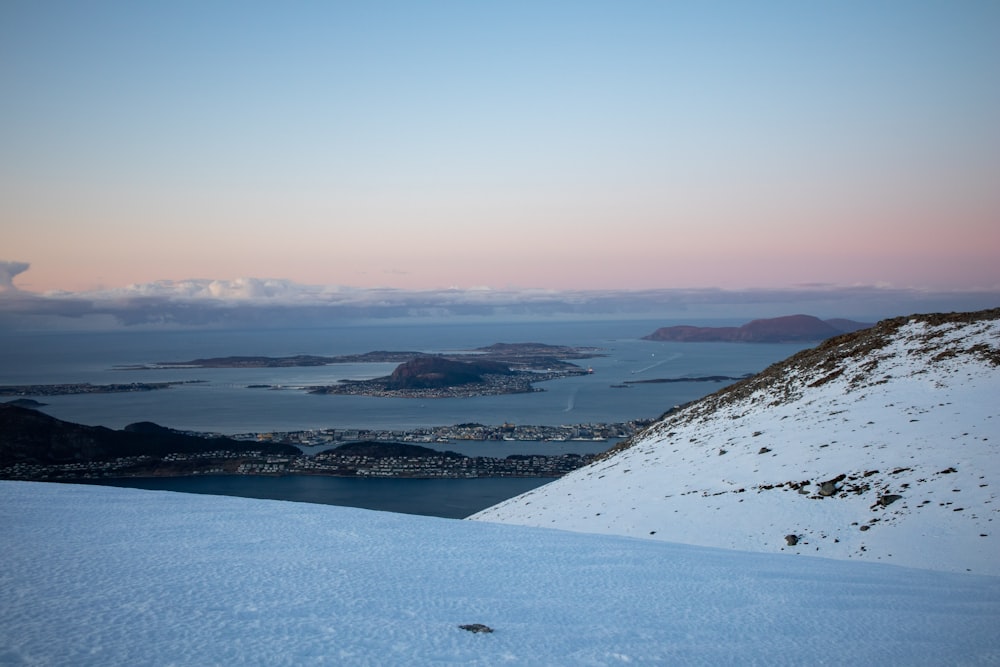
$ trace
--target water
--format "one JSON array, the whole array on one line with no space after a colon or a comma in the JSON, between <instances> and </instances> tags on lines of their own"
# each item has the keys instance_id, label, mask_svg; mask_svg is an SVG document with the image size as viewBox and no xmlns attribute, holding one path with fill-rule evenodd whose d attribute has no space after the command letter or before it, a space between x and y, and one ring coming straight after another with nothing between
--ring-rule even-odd
<instances>
[{"instance_id":1,"label":"water","mask_svg":"<svg viewBox=\"0 0 1000 667\"><path fill-rule=\"evenodd\" d=\"M151 421L173 428L226 434L328 428L387 428L396 430L470 422L551 425L653 419L672 407L718 390L723 384L707 382L632 385L627 389L611 387L626 381L670 377L725 375L733 377L756 372L806 346L793 344L669 343L640 340L663 323L644 321L607 322L364 326L344 326L326 329L246 331L0 334L0 384L23 384L200 381L159 391L43 397L46 413L67 421L118 428L137 421ZM381 350L454 351L489 345L498 342L531 342L600 347L604 356L577 363L593 367L594 374L538 383L541 393L450 399L411 399L309 394L293 387L334 383L341 379L363 379L389 374L396 364L349 364L307 368L116 370L116 366L229 355L287 356L296 354L339 355ZM288 389L274 390L247 388L254 384L280 385Z\"/></svg>"},{"instance_id":2,"label":"water","mask_svg":"<svg viewBox=\"0 0 1000 667\"><path fill-rule=\"evenodd\" d=\"M264 477L237 476L187 477L146 479L104 480L99 484L132 488L255 498L337 505L384 511L460 519L552 480L545 478L427 479L366 479L312 476Z\"/></svg>"},{"instance_id":3,"label":"water","mask_svg":"<svg viewBox=\"0 0 1000 667\"><path fill-rule=\"evenodd\" d=\"M720 375L734 377L756 372L808 346L800 344L671 343L640 340L642 336L673 322L652 321L381 325L332 327L328 329L93 333L0 333L0 384L27 384L201 381L158 391L40 397L44 412L65 421L116 428L146 420L177 429L228 434L334 428L399 430L463 423L545 425L623 422L657 417L669 409L720 389L726 383L700 382L631 385L626 389L612 387L627 381ZM233 355L286 356L300 354L332 356L381 350L458 351L499 343L532 342L601 348L603 356L575 363L593 368L594 373L536 384L542 393L451 399L409 399L307 394L296 387L388 375L396 364L350 364L308 368L120 370L120 366ZM460 518L544 483L545 479L383 480L297 476L280 478L220 476L108 482L116 485L335 504ZM505 442L501 443L451 443L438 446L472 455L504 456L515 453L596 453L614 443L572 443ZM253 384L282 385L283 390L251 389Z\"/></svg>"}]
</instances>

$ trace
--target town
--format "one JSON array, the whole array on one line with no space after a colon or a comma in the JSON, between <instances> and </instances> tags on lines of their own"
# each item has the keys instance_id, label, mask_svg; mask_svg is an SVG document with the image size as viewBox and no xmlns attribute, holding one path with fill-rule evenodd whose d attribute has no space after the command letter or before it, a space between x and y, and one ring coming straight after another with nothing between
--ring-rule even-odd
<instances>
[{"instance_id":1,"label":"town","mask_svg":"<svg viewBox=\"0 0 1000 667\"><path fill-rule=\"evenodd\" d=\"M315 475L358 477L462 478L499 477L559 477L592 461L594 454L528 455L513 455L503 458L458 455L452 452L422 452L393 456L385 456L328 451L311 456L276 456L253 450L245 451L217 450L207 452L170 454L161 458L147 456L119 457L112 460L49 464L20 462L0 469L0 479L51 481L68 481L144 477L171 477L205 475L254 475L258 476Z\"/></svg>"},{"instance_id":2,"label":"town","mask_svg":"<svg viewBox=\"0 0 1000 667\"><path fill-rule=\"evenodd\" d=\"M346 442L361 441L418 443L446 443L454 441L527 441L531 442L564 441L599 441L629 438L650 424L653 420L633 420L619 423L597 423L553 426L504 424L500 425L486 425L475 423L396 430L382 429L330 429L283 432L247 433L229 435L233 440L248 441L264 441L295 445L301 447L314 447Z\"/></svg>"},{"instance_id":3,"label":"town","mask_svg":"<svg viewBox=\"0 0 1000 667\"><path fill-rule=\"evenodd\" d=\"M250 446L233 449L223 448L171 453L161 456L120 456L110 459L59 463L15 462L0 469L0 479L67 481L146 477L170 477L204 475L253 475L257 476L316 475L357 477L458 478L505 477L559 477L591 462L598 455L569 453L547 455L540 451L503 457L471 456L414 444L421 442L441 447L450 442L473 442L520 441L527 447L544 448L545 442L580 441L608 441L610 446L637 433L650 423L647 419L622 423L551 426L465 424L400 431L369 429L333 429L264 433L245 433L225 438L231 444L246 443ZM290 450L300 449L300 454L274 454L263 449L275 445L295 445ZM312 455L301 450L311 447L324 447ZM188 432L192 435L208 439L218 435ZM259 443L262 449L253 449L253 443Z\"/></svg>"}]
</instances>

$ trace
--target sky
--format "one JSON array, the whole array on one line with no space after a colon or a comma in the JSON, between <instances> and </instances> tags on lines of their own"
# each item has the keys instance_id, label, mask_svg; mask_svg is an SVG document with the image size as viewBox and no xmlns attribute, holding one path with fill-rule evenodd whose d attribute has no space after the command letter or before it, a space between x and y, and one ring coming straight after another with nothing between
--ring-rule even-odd
<instances>
[{"instance_id":1,"label":"sky","mask_svg":"<svg viewBox=\"0 0 1000 667\"><path fill-rule=\"evenodd\" d=\"M863 285L942 290L1000 288L1000 4L987 2L422 2L71 2L11 0L0 5L0 256L0 289L37 294L91 292L166 281L276 279L305 285L418 290L456 288L596 290L783 288L803 284Z\"/></svg>"}]
</instances>

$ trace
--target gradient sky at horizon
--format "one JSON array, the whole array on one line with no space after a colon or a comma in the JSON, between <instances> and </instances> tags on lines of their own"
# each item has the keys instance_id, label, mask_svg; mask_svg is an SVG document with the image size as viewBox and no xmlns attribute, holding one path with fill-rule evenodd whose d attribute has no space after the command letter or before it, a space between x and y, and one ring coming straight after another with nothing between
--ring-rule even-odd
<instances>
[{"instance_id":1,"label":"gradient sky at horizon","mask_svg":"<svg viewBox=\"0 0 1000 667\"><path fill-rule=\"evenodd\" d=\"M595 289L780 287L807 283L876 284L944 289L1000 287L1000 2L389 2L67 2L7 0L0 9L0 259L32 264L15 282L22 290L85 290L165 279L271 277L315 284L425 288L478 286Z\"/></svg>"}]
</instances>

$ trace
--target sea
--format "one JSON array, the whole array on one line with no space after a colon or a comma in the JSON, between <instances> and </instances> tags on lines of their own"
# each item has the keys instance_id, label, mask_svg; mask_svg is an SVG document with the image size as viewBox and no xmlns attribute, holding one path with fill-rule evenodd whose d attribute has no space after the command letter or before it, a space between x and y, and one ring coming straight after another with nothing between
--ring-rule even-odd
<instances>
[{"instance_id":1,"label":"sea","mask_svg":"<svg viewBox=\"0 0 1000 667\"><path fill-rule=\"evenodd\" d=\"M301 329L266 328L235 330L114 331L96 332L0 332L0 385L92 383L96 384L184 382L163 390L36 397L43 412L62 420L117 429L138 421L151 421L174 429L227 435L325 429L403 430L466 423L536 425L565 425L620 422L657 418L669 409L712 393L730 383L717 381L625 384L645 380L726 376L735 378L754 373L811 345L807 344L674 343L643 340L653 330L676 322L645 320L605 320L597 321L467 322L440 323L397 321ZM309 394L305 387L388 375L395 363L353 363L299 368L209 369L130 369L141 365L225 356L348 355L380 350L432 352L466 351L498 343L540 343L599 348L594 358L573 362L592 369L593 373L538 383L535 393L462 398L416 399ZM364 480L324 477L205 477L118 481L113 484L165 490L326 503L455 518L465 516L552 480L542 479L429 480ZM442 443L435 446L474 455L503 456L514 453L597 453L615 442L534 442Z\"/></svg>"}]
</instances>

